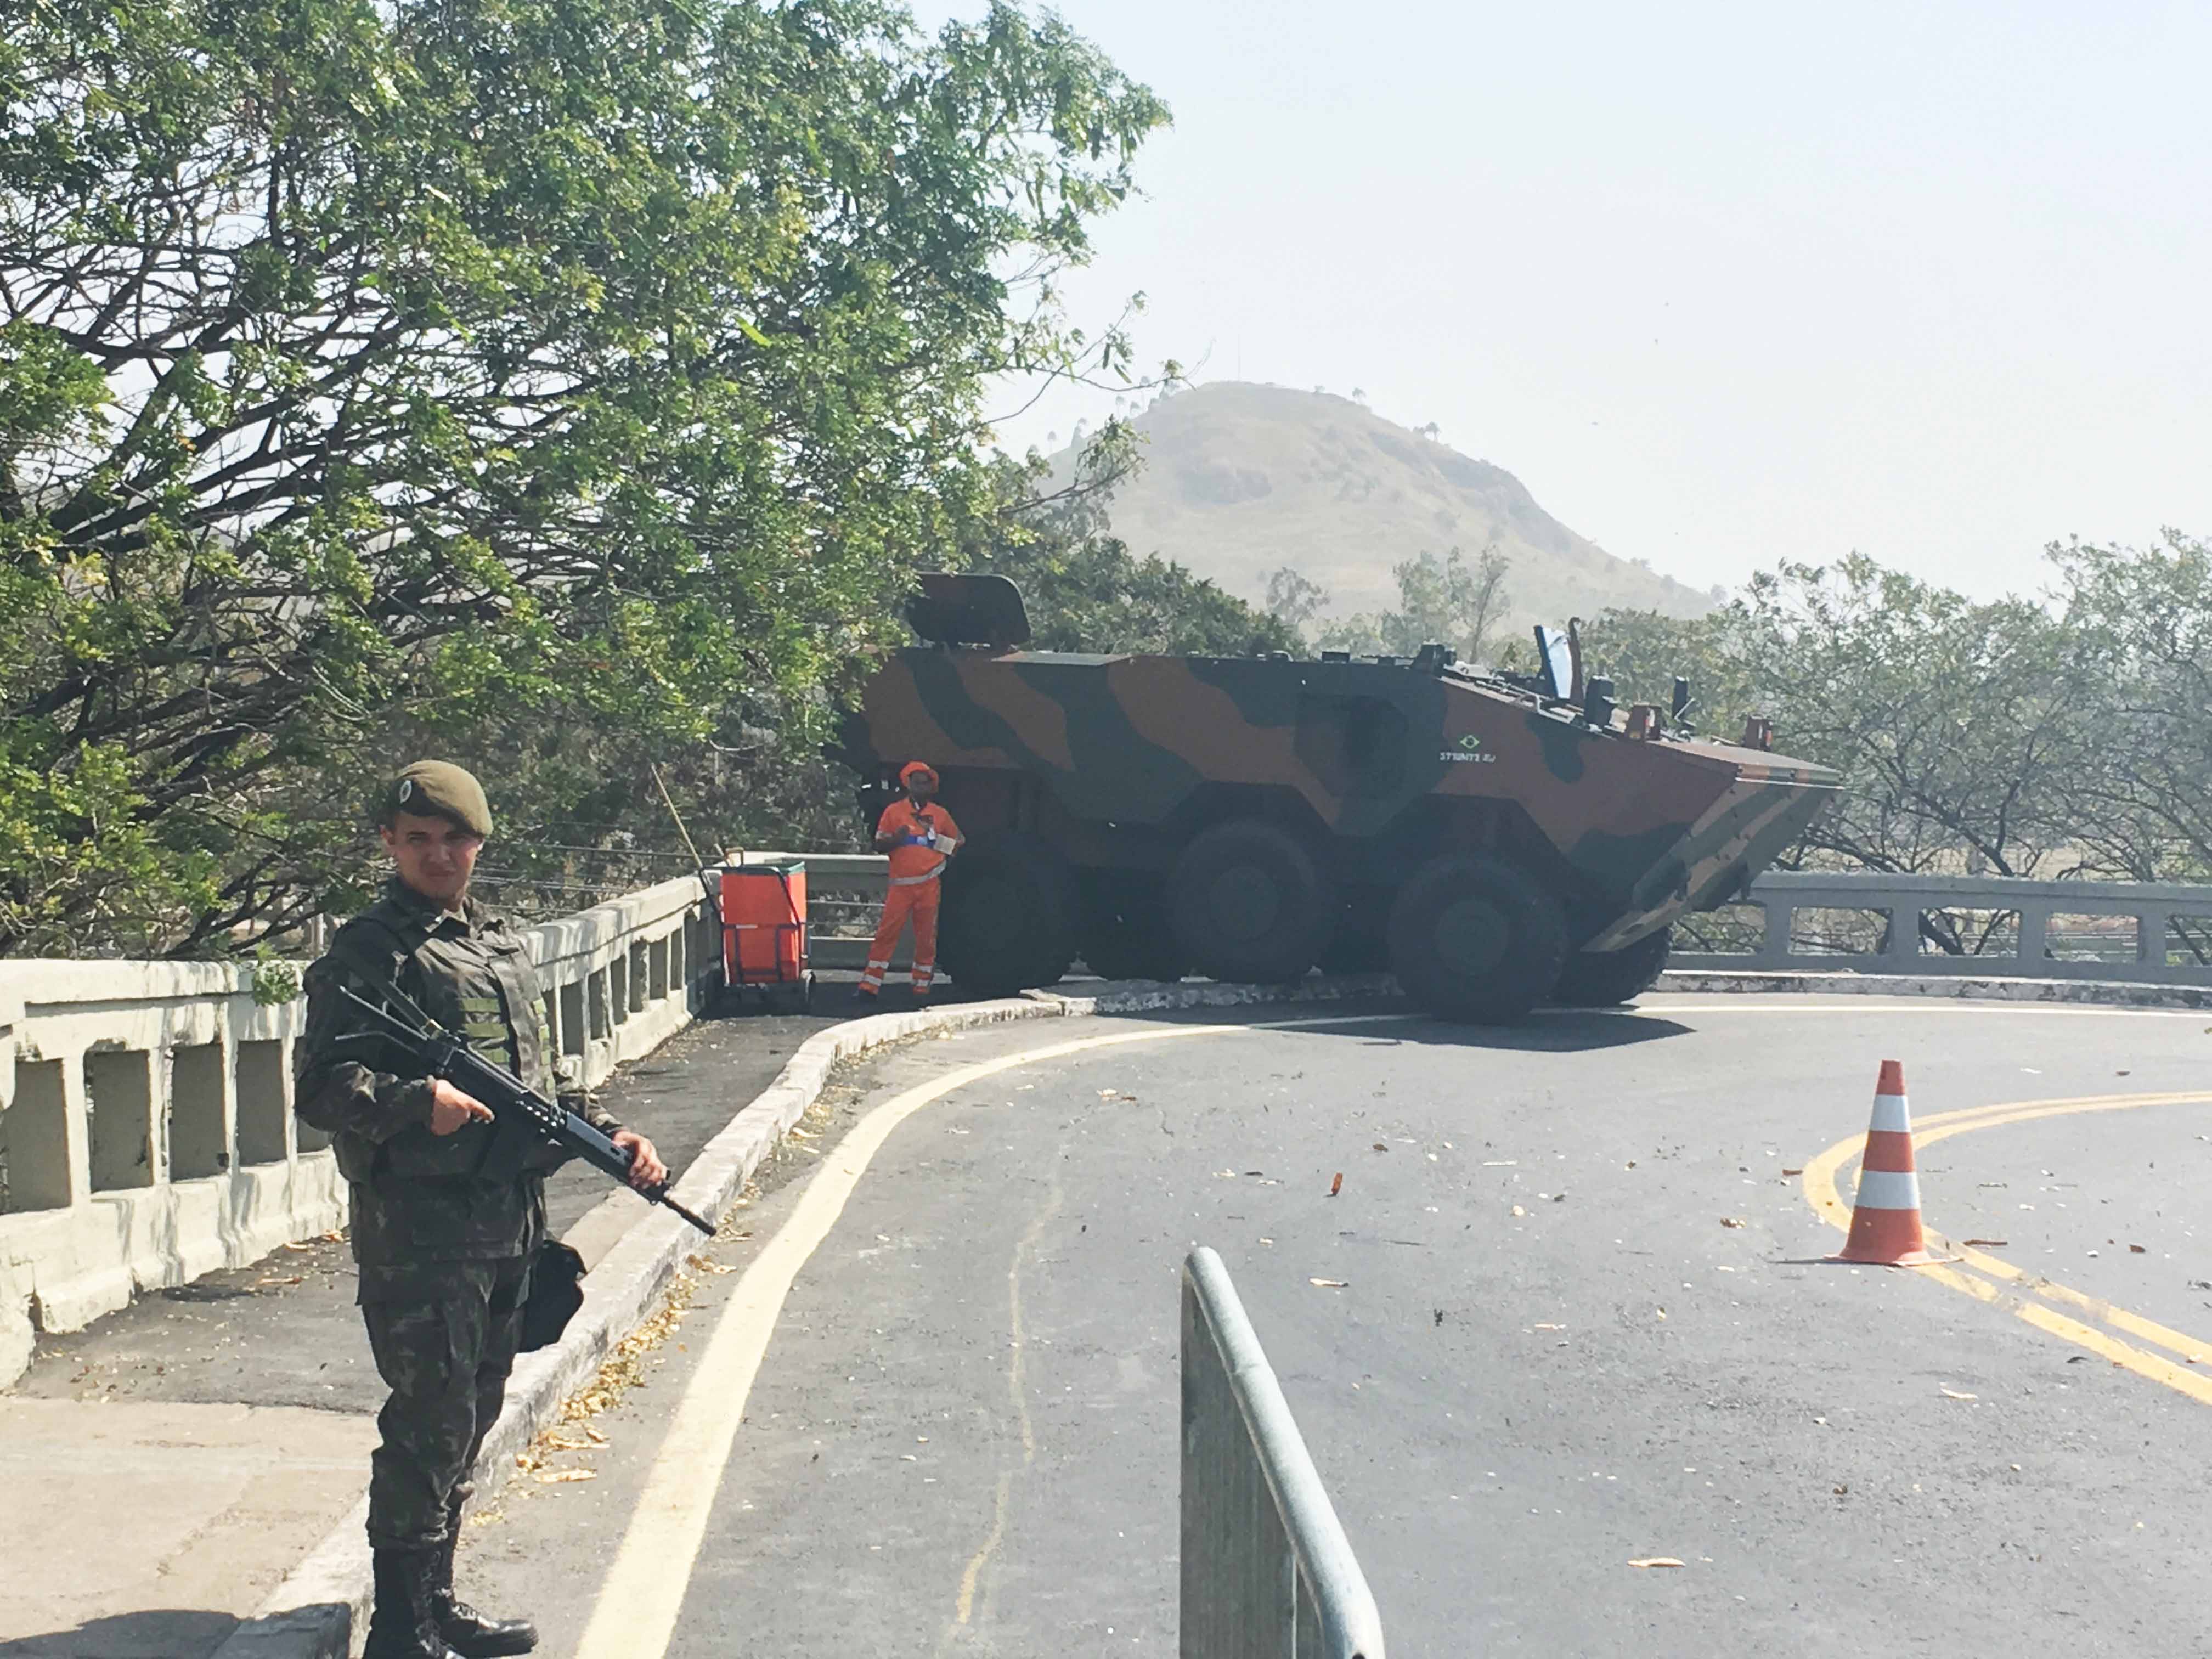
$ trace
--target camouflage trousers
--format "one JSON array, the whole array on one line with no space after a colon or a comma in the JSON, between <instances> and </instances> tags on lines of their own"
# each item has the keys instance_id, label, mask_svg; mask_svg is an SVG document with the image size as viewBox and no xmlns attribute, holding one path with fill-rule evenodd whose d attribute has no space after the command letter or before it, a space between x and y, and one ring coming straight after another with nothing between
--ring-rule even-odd
<instances>
[{"instance_id":1,"label":"camouflage trousers","mask_svg":"<svg viewBox=\"0 0 2212 1659\"><path fill-rule=\"evenodd\" d=\"M451 1261L362 1272L361 1304L375 1363L392 1394L379 1416L381 1443L372 1455L368 1530L374 1548L411 1551L442 1544L470 1491L466 1480L486 1433L497 1419L520 1340L530 1273L529 1257L487 1261Z\"/></svg>"}]
</instances>

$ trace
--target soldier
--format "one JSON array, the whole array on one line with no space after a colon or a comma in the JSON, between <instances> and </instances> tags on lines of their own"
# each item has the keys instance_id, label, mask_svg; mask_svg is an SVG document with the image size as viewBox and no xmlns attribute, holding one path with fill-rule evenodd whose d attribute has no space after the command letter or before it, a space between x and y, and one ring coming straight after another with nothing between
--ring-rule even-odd
<instances>
[{"instance_id":1,"label":"soldier","mask_svg":"<svg viewBox=\"0 0 2212 1659\"><path fill-rule=\"evenodd\" d=\"M911 915L915 940L911 976L915 1001L927 1001L933 981L940 896L939 877L951 855L963 842L957 825L945 808L932 804L938 784L937 775L925 763L910 762L898 774L905 793L889 805L878 819L873 845L890 855L889 885L882 917L858 988L871 1000L878 994L902 927Z\"/></svg>"},{"instance_id":2,"label":"soldier","mask_svg":"<svg viewBox=\"0 0 2212 1659\"><path fill-rule=\"evenodd\" d=\"M546 1237L543 1179L565 1155L496 1121L490 1109L445 1080L422 1075L391 1043L361 1033L335 988L342 981L372 999L394 983L436 1021L544 1094L558 1088L540 987L523 937L468 898L470 878L493 820L478 780L447 762L416 762L392 781L382 799L379 830L397 871L378 902L344 927L307 975L307 1027L298 1045L296 1112L327 1133L351 1192L352 1242L360 1276L359 1297L378 1371L392 1391L378 1419L383 1440L372 1458L368 1528L374 1555L375 1602L364 1659L466 1659L530 1652L538 1637L528 1621L489 1620L454 1598L452 1577L458 1527L479 1446L498 1414L519 1341L533 1255ZM564 1102L630 1152L632 1184L645 1188L667 1174L649 1140L617 1125L587 1096L571 1087Z\"/></svg>"}]
</instances>

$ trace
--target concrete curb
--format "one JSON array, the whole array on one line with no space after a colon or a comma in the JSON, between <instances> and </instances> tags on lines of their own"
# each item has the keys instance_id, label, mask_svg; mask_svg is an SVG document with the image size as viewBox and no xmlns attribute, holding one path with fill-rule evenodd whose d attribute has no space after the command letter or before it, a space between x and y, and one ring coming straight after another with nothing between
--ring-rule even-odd
<instances>
[{"instance_id":1,"label":"concrete curb","mask_svg":"<svg viewBox=\"0 0 2212 1659\"><path fill-rule=\"evenodd\" d=\"M1277 1003L1306 1003L1395 994L1395 982L1387 975L1363 975L1269 986L1112 981L1085 995L1036 990L1020 998L867 1017L817 1033L800 1046L772 1083L733 1117L691 1163L675 1194L702 1214L717 1218L734 1201L765 1157L819 1097L835 1065L854 1056L913 1037L946 1035L1010 1022ZM570 1232L605 1231L609 1203L635 1209L636 1218L590 1271L584 1304L557 1346L522 1358L513 1373L502 1415L488 1437L475 1472L488 1489L655 1304L699 1237L671 1212L617 1194L593 1210ZM212 1659L346 1659L366 1622L371 1591L371 1555L365 1533L366 1495L216 1650Z\"/></svg>"},{"instance_id":2,"label":"concrete curb","mask_svg":"<svg viewBox=\"0 0 2212 1659\"><path fill-rule=\"evenodd\" d=\"M1661 992L1693 993L1850 994L2060 1003L2081 1003L2151 1008L2212 1008L2212 988L2087 980L2054 980L1960 975L1891 975L1844 971L1793 971L1686 969L1663 971L1654 988Z\"/></svg>"}]
</instances>

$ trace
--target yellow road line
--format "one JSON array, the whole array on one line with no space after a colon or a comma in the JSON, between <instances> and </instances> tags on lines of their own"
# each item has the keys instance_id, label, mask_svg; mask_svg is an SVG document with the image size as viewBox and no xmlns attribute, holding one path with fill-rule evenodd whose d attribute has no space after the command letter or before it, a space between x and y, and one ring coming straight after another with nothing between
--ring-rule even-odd
<instances>
[{"instance_id":1,"label":"yellow road line","mask_svg":"<svg viewBox=\"0 0 2212 1659\"><path fill-rule=\"evenodd\" d=\"M921 1109L972 1083L1009 1070L1079 1053L1129 1044L1287 1029L1403 1020L1406 1015L1317 1016L1285 1021L1169 1026L1061 1042L963 1066L902 1092L872 1109L844 1136L817 1170L787 1219L740 1277L715 1326L652 1466L576 1653L576 1659L660 1659L665 1654L760 1365L794 1279L836 1224L876 1153L899 1126ZM964 1581L960 1600L963 1617L975 1586ZM1025 1446L1034 1442L1024 1422Z\"/></svg>"},{"instance_id":2,"label":"yellow road line","mask_svg":"<svg viewBox=\"0 0 2212 1659\"><path fill-rule=\"evenodd\" d=\"M2044 1304L2057 1304L2081 1311L2112 1328L2168 1349L2185 1359L2212 1356L2212 1344L1978 1250L1931 1233L1931 1244L1990 1278L1938 1266L1912 1271L1984 1302L2003 1307L2027 1323L2206 1404L2212 1404L2212 1379L2155 1353L2134 1346ZM1936 1115L1915 1127L1917 1148L1971 1131L2063 1115L2211 1102L2212 1093L2200 1091L2001 1103ZM1847 1233L1850 1214L1837 1188L1838 1172L1863 1149L1863 1134L1838 1142L1807 1164L1802 1179L1808 1202L1829 1224Z\"/></svg>"}]
</instances>

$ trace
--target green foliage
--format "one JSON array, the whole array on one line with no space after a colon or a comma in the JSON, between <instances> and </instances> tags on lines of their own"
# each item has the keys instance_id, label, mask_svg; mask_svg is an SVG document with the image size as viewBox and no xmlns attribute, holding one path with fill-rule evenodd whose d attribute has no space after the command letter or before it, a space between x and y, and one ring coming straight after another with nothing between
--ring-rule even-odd
<instances>
[{"instance_id":1,"label":"green foliage","mask_svg":"<svg viewBox=\"0 0 2212 1659\"><path fill-rule=\"evenodd\" d=\"M253 963L251 978L251 994L257 1006L278 1006L290 1003L301 994L302 979L295 963L264 955Z\"/></svg>"},{"instance_id":2,"label":"green foliage","mask_svg":"<svg viewBox=\"0 0 2212 1659\"><path fill-rule=\"evenodd\" d=\"M523 768L494 780L537 817L649 817L634 758L653 746L743 756L771 722L780 755L806 753L895 620L912 571L993 534L1000 506L978 397L1003 372L1127 371L1126 338L1086 339L1060 317L1053 278L1088 255L1087 224L1127 194L1133 155L1167 112L1061 23L1004 5L925 39L897 5L848 0L763 7L732 0L35 0L0 24L0 951L193 951L279 932L357 896L362 793L406 751Z\"/></svg>"},{"instance_id":3,"label":"green foliage","mask_svg":"<svg viewBox=\"0 0 2212 1659\"><path fill-rule=\"evenodd\" d=\"M1494 548L1487 549L1471 563L1455 546L1442 559L1428 551L1392 567L1400 597L1397 609L1378 613L1361 613L1340 623L1325 623L1318 629L1317 644L1363 654L1410 655L1425 643L1440 642L1452 647L1462 659L1471 662L1492 661L1501 644L1496 632L1510 600L1504 582L1510 562ZM1285 598L1296 592L1285 585Z\"/></svg>"},{"instance_id":4,"label":"green foliage","mask_svg":"<svg viewBox=\"0 0 2212 1659\"><path fill-rule=\"evenodd\" d=\"M1011 578L1022 588L1036 649L1235 656L1297 647L1296 629L1157 556L1139 559L1106 532L1104 507L1113 484L1131 462L1094 449L1085 478L1073 492L1043 506L1024 508L1038 476L1035 467L1004 462L998 479L1007 507L988 544L976 550L977 566Z\"/></svg>"},{"instance_id":5,"label":"green foliage","mask_svg":"<svg viewBox=\"0 0 2212 1659\"><path fill-rule=\"evenodd\" d=\"M1289 565L1278 568L1269 576L1265 607L1268 614L1303 638L1328 606L1330 597L1327 590Z\"/></svg>"},{"instance_id":6,"label":"green foliage","mask_svg":"<svg viewBox=\"0 0 2212 1659\"><path fill-rule=\"evenodd\" d=\"M2050 550L2062 586L2052 605L2014 598L1981 603L1855 556L1829 568L1786 564L1756 578L1732 604L1694 622L1609 611L1586 631L1585 659L1615 678L1621 697L1667 704L1676 672L1692 679L1705 729L1731 738L1753 712L1775 720L1777 748L1840 768L1848 786L1838 807L1811 829L1796 860L1895 871L2174 879L2203 878L2212 861L2212 556L2203 544L2175 534L2150 551L2067 544Z\"/></svg>"},{"instance_id":7,"label":"green foliage","mask_svg":"<svg viewBox=\"0 0 2212 1659\"><path fill-rule=\"evenodd\" d=\"M2212 878L2212 545L2169 529L2160 544L2144 551L2068 542L2048 550L2059 574L2064 620L2075 656L2069 691L2082 704L2081 738L2061 788L2077 842L2101 867L2141 878Z\"/></svg>"}]
</instances>

